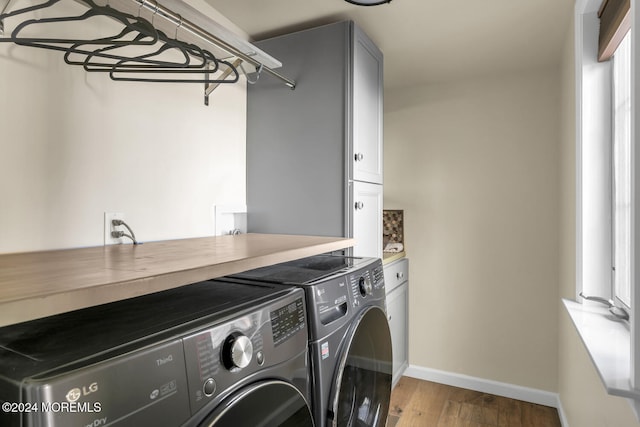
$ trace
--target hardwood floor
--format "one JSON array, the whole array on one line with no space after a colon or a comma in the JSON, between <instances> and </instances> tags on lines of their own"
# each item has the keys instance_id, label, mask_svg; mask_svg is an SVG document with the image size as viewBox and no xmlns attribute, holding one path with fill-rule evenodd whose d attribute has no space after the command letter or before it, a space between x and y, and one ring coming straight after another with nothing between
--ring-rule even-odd
<instances>
[{"instance_id":1,"label":"hardwood floor","mask_svg":"<svg viewBox=\"0 0 640 427\"><path fill-rule=\"evenodd\" d=\"M479 392L406 377L402 377L392 393L387 427L543 427L561 427L557 409Z\"/></svg>"}]
</instances>

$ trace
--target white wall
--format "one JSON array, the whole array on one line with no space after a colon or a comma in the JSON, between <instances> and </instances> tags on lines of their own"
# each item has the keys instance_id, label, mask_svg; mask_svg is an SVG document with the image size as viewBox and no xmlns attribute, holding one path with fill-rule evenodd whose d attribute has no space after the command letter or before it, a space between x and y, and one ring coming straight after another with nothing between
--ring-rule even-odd
<instances>
[{"instance_id":1,"label":"white wall","mask_svg":"<svg viewBox=\"0 0 640 427\"><path fill-rule=\"evenodd\" d=\"M410 364L548 391L555 391L557 374L558 228L559 72L553 68L431 85L386 95L385 126L385 208L405 209L405 237L410 266Z\"/></svg>"},{"instance_id":2,"label":"white wall","mask_svg":"<svg viewBox=\"0 0 640 427\"><path fill-rule=\"evenodd\" d=\"M213 234L212 204L245 204L245 141L246 87L244 81L231 85L222 85L212 94L209 108L203 105L203 85L114 82L101 73L87 73L80 68L65 64L59 52L0 43L0 253L99 245L103 245L103 212L122 212L140 241L206 236ZM224 20L216 11L202 3L197 6L214 18ZM12 1L11 10L26 4L24 0ZM78 26L80 36L89 29Z\"/></svg>"}]
</instances>

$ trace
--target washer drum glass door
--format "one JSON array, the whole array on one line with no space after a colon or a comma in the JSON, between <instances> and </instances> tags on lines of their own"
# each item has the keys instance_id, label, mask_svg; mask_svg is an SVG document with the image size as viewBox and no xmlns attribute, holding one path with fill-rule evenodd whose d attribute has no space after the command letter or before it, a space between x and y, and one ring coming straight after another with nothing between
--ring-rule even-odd
<instances>
[{"instance_id":1,"label":"washer drum glass door","mask_svg":"<svg viewBox=\"0 0 640 427\"><path fill-rule=\"evenodd\" d=\"M346 351L342 355L335 381L332 402L332 407L327 424L334 427L384 427L387 419L391 391L392 371L392 346L390 332L387 319L383 310L376 306L372 306L359 315L354 323Z\"/></svg>"},{"instance_id":2,"label":"washer drum glass door","mask_svg":"<svg viewBox=\"0 0 640 427\"><path fill-rule=\"evenodd\" d=\"M302 394L291 384L278 380L269 380L250 385L227 398L199 425L203 427L239 427L243 426L260 427L314 427L313 419L308 405Z\"/></svg>"}]
</instances>

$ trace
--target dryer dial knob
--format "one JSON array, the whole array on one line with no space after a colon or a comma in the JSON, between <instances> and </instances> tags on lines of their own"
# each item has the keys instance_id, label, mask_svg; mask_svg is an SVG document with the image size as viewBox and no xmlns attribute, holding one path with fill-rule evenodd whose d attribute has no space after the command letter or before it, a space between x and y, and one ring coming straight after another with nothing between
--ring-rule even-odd
<instances>
[{"instance_id":1,"label":"dryer dial knob","mask_svg":"<svg viewBox=\"0 0 640 427\"><path fill-rule=\"evenodd\" d=\"M227 369L239 368L240 369L247 367L251 362L253 354L253 345L251 341L247 336L237 333L228 336L223 346L223 356L222 354L223 361Z\"/></svg>"}]
</instances>

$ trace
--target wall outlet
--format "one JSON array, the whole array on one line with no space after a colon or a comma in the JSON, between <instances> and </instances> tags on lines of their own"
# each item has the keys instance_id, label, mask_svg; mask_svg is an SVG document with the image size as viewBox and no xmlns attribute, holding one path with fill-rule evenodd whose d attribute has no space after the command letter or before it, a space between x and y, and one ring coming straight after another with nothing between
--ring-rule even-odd
<instances>
[{"instance_id":1,"label":"wall outlet","mask_svg":"<svg viewBox=\"0 0 640 427\"><path fill-rule=\"evenodd\" d=\"M213 205L214 217L214 235L218 236L222 235L237 234L243 234L247 233L247 209L246 205Z\"/></svg>"},{"instance_id":2,"label":"wall outlet","mask_svg":"<svg viewBox=\"0 0 640 427\"><path fill-rule=\"evenodd\" d=\"M120 244L124 242L123 238L115 238L111 236L111 232L119 230L119 229L112 226L112 219L119 219L124 220L124 214L122 213L104 212L104 245Z\"/></svg>"}]
</instances>

